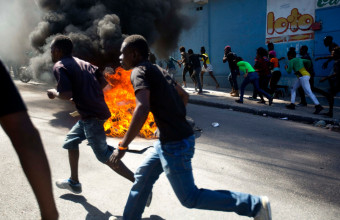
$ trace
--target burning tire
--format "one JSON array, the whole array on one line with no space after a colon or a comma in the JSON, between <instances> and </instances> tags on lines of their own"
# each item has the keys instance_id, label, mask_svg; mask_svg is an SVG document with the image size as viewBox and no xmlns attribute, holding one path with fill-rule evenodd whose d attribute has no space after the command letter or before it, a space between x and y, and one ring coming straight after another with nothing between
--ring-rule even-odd
<instances>
[{"instance_id":1,"label":"burning tire","mask_svg":"<svg viewBox=\"0 0 340 220\"><path fill-rule=\"evenodd\" d=\"M32 73L30 71L27 67L20 67L19 69L18 76L21 81L25 83L28 83L33 77L32 78Z\"/></svg>"}]
</instances>

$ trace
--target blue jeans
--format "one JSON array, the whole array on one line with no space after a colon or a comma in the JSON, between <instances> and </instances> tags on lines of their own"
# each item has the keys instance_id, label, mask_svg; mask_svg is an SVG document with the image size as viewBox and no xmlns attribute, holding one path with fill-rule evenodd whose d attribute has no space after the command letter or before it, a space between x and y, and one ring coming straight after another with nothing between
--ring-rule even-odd
<instances>
[{"instance_id":1,"label":"blue jeans","mask_svg":"<svg viewBox=\"0 0 340 220\"><path fill-rule=\"evenodd\" d=\"M257 72L250 72L244 79L241 85L240 100L241 101L243 101L244 91L246 87L249 83L252 83L254 87L254 90L262 95L264 95L267 99L271 99L271 96L259 87L259 77Z\"/></svg>"},{"instance_id":2,"label":"blue jeans","mask_svg":"<svg viewBox=\"0 0 340 220\"><path fill-rule=\"evenodd\" d=\"M92 119L79 120L72 128L67 135L64 143L63 148L69 150L79 150L79 145L82 141L86 139L88 140L88 144L92 149L96 156L99 161L103 163L107 162L109 158L113 152L113 148L107 145L105 132L103 126L105 120L101 120L96 118L90 118Z\"/></svg>"},{"instance_id":3,"label":"blue jeans","mask_svg":"<svg viewBox=\"0 0 340 220\"><path fill-rule=\"evenodd\" d=\"M236 70L231 70L230 75L229 73L228 79L232 88L234 88L234 90L238 90L238 86L237 77L239 74L239 70L235 69Z\"/></svg>"},{"instance_id":4,"label":"blue jeans","mask_svg":"<svg viewBox=\"0 0 340 220\"><path fill-rule=\"evenodd\" d=\"M235 212L240 215L251 217L255 216L259 210L261 206L259 197L248 194L223 190L216 190L200 189L195 185L192 170L191 160L194 154L195 139L193 135L188 138L179 141L162 144L158 140L154 145L154 149L137 170L135 174L135 181L130 192L127 203L124 210L123 219L128 220L136 220L141 219L148 197L153 187L153 185L164 171L177 197L183 206L190 208L231 212Z\"/></svg>"}]
</instances>

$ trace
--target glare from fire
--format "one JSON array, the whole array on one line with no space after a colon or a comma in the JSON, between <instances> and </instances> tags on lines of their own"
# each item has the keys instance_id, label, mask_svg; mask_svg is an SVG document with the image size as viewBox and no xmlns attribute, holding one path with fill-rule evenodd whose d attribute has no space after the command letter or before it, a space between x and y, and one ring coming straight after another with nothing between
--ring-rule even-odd
<instances>
[{"instance_id":1,"label":"glare from fire","mask_svg":"<svg viewBox=\"0 0 340 220\"><path fill-rule=\"evenodd\" d=\"M120 67L115 69L114 74L106 73L105 74L106 79L110 86L108 86L104 89L104 93L105 101L111 112L111 117L104 123L104 127L105 131L108 136L117 137L123 137L126 133L132 119L132 115L136 105L135 100L134 90L131 84L130 79L131 71L127 71ZM157 128L152 113L150 113L145 123L140 131L139 136L146 138L155 138L155 132Z\"/></svg>"}]
</instances>

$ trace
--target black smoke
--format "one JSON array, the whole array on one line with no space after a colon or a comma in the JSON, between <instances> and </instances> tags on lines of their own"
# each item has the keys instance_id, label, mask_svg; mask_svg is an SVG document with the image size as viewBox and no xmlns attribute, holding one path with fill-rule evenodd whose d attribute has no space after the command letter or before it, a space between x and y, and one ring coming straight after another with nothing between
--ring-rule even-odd
<instances>
[{"instance_id":1,"label":"black smoke","mask_svg":"<svg viewBox=\"0 0 340 220\"><path fill-rule=\"evenodd\" d=\"M181 9L186 0L38 0L37 3L44 13L43 19L30 34L30 41L32 46L38 51L39 55L31 59L31 65L35 72L44 70L49 71L52 65L49 56L49 45L56 34L64 34L69 36L73 40L74 46L74 55L101 67L118 65L118 61L120 46L123 40L127 35L136 34L142 35L146 38L156 54L160 57L165 57L174 49L178 46L177 44L181 31L190 27L190 19L181 13Z\"/></svg>"}]
</instances>

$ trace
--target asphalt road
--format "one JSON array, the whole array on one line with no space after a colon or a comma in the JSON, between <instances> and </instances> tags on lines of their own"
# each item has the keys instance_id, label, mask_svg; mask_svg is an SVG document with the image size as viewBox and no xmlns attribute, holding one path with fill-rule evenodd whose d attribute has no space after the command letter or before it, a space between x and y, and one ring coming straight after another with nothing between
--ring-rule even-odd
<instances>
[{"instance_id":1,"label":"asphalt road","mask_svg":"<svg viewBox=\"0 0 340 220\"><path fill-rule=\"evenodd\" d=\"M199 188L224 189L250 193L258 195L267 195L271 200L273 219L278 220L314 220L324 219L335 220L340 218L340 146L340 137L338 133L304 124L226 110L194 105L188 105L188 114L203 131L197 133L196 153L193 162L195 181ZM54 187L54 193L61 219L107 219L112 215L121 216L131 186L130 182L119 176L97 161L90 148L83 142L81 149L79 174L83 187L83 194L75 195ZM52 181L70 176L66 150L60 149L66 134L76 120L67 114L75 109L71 103L59 100L49 100L45 94L46 86L34 84L17 83L28 107L30 116L41 134L49 160L52 173ZM32 192L24 176L16 155L3 131L0 129L0 176L0 219L39 219L39 211ZM187 209L180 205L164 175L163 174L153 189L154 195L151 207L146 209L143 215L144 219L228 219L232 220L249 219L232 213ZM122 159L131 170L136 170L149 150L141 154L129 153ZM137 138L130 147L140 150L152 145L153 140ZM108 143L114 145L119 142L119 138L108 138ZM212 122L219 122L219 127L212 127Z\"/></svg>"}]
</instances>

